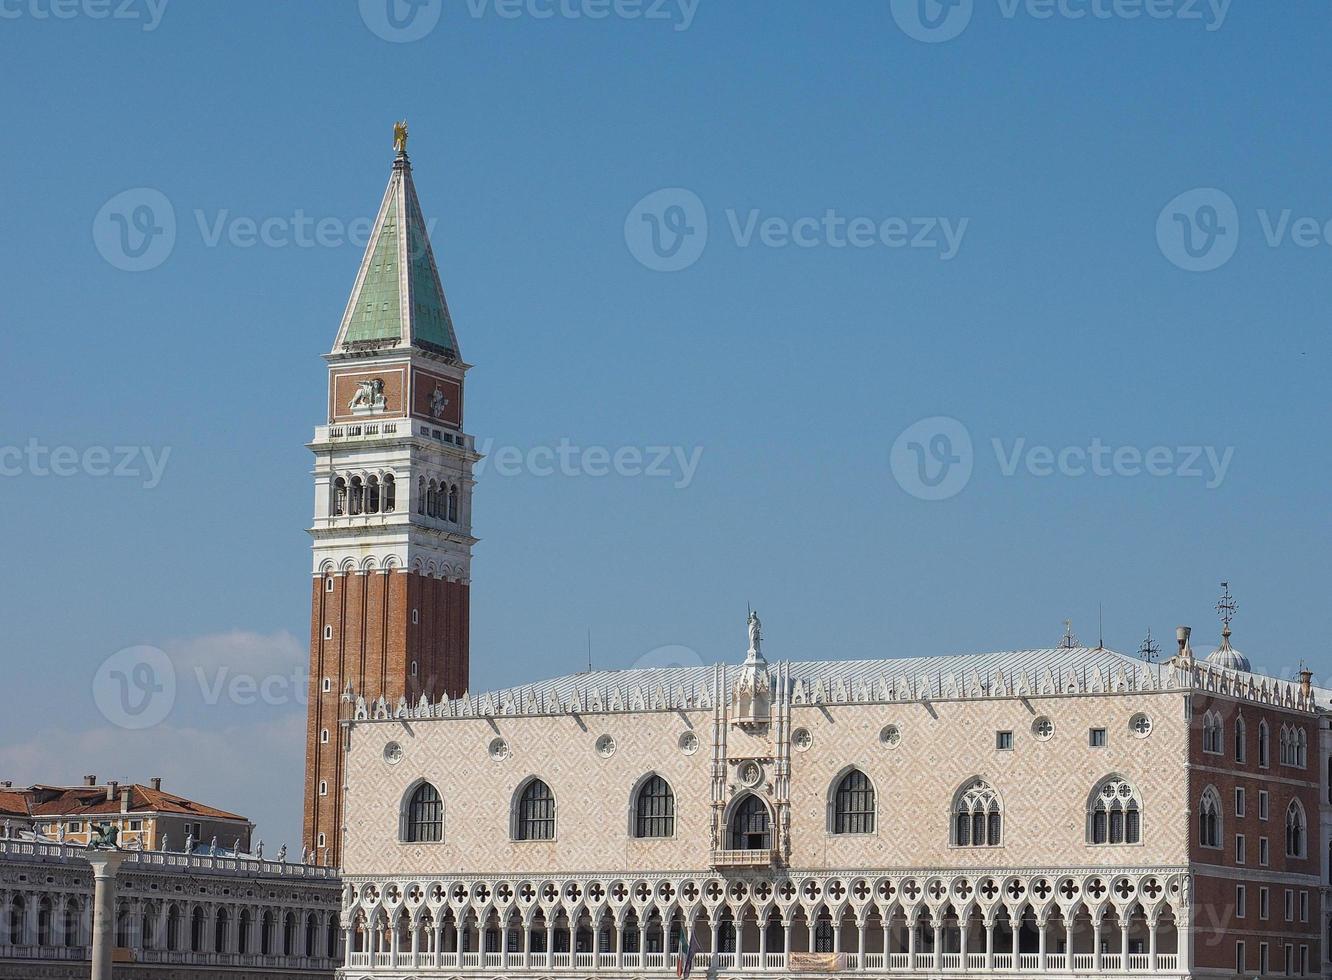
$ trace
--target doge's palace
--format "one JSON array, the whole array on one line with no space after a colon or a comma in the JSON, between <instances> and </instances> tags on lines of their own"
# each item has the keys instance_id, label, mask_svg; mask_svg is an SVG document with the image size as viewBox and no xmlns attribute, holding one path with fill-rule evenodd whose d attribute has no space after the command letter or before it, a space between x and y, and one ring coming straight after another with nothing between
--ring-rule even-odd
<instances>
[{"instance_id":1,"label":"doge's palace","mask_svg":"<svg viewBox=\"0 0 1332 980\"><path fill-rule=\"evenodd\" d=\"M344 912L346 977L443 976L471 971L645 975L672 973L692 943L695 972L963 976L1233 976L1251 957L1271 976L1321 973L1323 904L1321 848L1308 843L1327 791L1307 753L1322 725L1310 679L1286 684L1195 657L1183 628L1177 656L1162 666L1082 646L928 659L767 663L756 615L745 660L739 665L589 673L463 699L389 703L348 695Z\"/></svg>"}]
</instances>

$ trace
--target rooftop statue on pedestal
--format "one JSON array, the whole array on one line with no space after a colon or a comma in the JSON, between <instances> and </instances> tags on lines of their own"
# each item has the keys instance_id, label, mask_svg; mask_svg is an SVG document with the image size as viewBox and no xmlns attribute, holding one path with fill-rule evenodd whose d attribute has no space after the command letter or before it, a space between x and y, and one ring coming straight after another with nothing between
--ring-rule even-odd
<instances>
[{"instance_id":1,"label":"rooftop statue on pedestal","mask_svg":"<svg viewBox=\"0 0 1332 980\"><path fill-rule=\"evenodd\" d=\"M769 723L770 717L772 688L767 665L762 653L762 624L757 612L751 610L748 619L749 646L746 658L736 685L737 723L744 725Z\"/></svg>"}]
</instances>

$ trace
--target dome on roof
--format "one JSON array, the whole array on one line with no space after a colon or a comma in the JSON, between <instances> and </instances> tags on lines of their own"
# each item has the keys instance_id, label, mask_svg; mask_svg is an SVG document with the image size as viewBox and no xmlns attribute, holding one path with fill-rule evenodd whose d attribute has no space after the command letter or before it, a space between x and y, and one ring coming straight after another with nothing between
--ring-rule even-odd
<instances>
[{"instance_id":1,"label":"dome on roof","mask_svg":"<svg viewBox=\"0 0 1332 980\"><path fill-rule=\"evenodd\" d=\"M1230 632L1228 626L1223 632L1222 645L1205 659L1207 663L1224 669L1247 672L1251 672L1251 665L1248 658L1229 644Z\"/></svg>"}]
</instances>

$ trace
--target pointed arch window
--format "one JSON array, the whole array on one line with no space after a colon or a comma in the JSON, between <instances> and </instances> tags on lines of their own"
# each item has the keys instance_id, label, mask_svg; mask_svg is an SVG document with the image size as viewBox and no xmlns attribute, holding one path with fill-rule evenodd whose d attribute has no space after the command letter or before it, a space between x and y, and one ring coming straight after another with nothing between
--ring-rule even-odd
<instances>
[{"instance_id":1,"label":"pointed arch window","mask_svg":"<svg viewBox=\"0 0 1332 980\"><path fill-rule=\"evenodd\" d=\"M760 797L750 794L740 803L731 820L731 848L735 850L768 850L772 849L771 816L767 807Z\"/></svg>"},{"instance_id":2,"label":"pointed arch window","mask_svg":"<svg viewBox=\"0 0 1332 980\"><path fill-rule=\"evenodd\" d=\"M1292 744L1289 726L1283 725L1280 730L1279 735L1279 760L1281 765L1291 765L1293 760L1292 751Z\"/></svg>"},{"instance_id":3,"label":"pointed arch window","mask_svg":"<svg viewBox=\"0 0 1332 980\"><path fill-rule=\"evenodd\" d=\"M1294 758L1293 765L1299 768L1307 768L1308 744L1307 732L1301 727L1294 730Z\"/></svg>"},{"instance_id":4,"label":"pointed arch window","mask_svg":"<svg viewBox=\"0 0 1332 980\"><path fill-rule=\"evenodd\" d=\"M1199 808L1199 842L1201 846L1220 849L1222 845L1222 810L1220 798L1215 788L1210 786L1204 791Z\"/></svg>"},{"instance_id":5,"label":"pointed arch window","mask_svg":"<svg viewBox=\"0 0 1332 980\"><path fill-rule=\"evenodd\" d=\"M675 835L675 800L673 792L666 780L654 774L639 789L635 802L634 836L638 838L668 838Z\"/></svg>"},{"instance_id":6,"label":"pointed arch window","mask_svg":"<svg viewBox=\"0 0 1332 980\"><path fill-rule=\"evenodd\" d=\"M410 843L437 843L443 840L443 808L441 796L436 788L429 783L422 783L412 794L407 805L404 824L403 841Z\"/></svg>"},{"instance_id":7,"label":"pointed arch window","mask_svg":"<svg viewBox=\"0 0 1332 980\"><path fill-rule=\"evenodd\" d=\"M514 839L521 841L541 841L554 840L556 828L555 815L555 799L549 787L539 779L533 779L523 789L518 802L516 814Z\"/></svg>"},{"instance_id":8,"label":"pointed arch window","mask_svg":"<svg viewBox=\"0 0 1332 980\"><path fill-rule=\"evenodd\" d=\"M1307 826L1303 809L1298 800L1292 800L1287 810L1286 823L1286 856L1293 858L1305 858L1307 854Z\"/></svg>"},{"instance_id":9,"label":"pointed arch window","mask_svg":"<svg viewBox=\"0 0 1332 980\"><path fill-rule=\"evenodd\" d=\"M1236 720L1234 739L1234 753L1235 761L1239 763L1245 763L1247 755L1247 727L1242 717Z\"/></svg>"},{"instance_id":10,"label":"pointed arch window","mask_svg":"<svg viewBox=\"0 0 1332 980\"><path fill-rule=\"evenodd\" d=\"M876 800L874 788L866 774L857 768L845 774L837 785L833 796L832 833L840 835L847 834L873 834L875 827Z\"/></svg>"},{"instance_id":11,"label":"pointed arch window","mask_svg":"<svg viewBox=\"0 0 1332 980\"><path fill-rule=\"evenodd\" d=\"M1141 801L1135 789L1126 781L1117 777L1113 777L1102 782L1094 792L1089 810L1089 844L1100 845L1141 844Z\"/></svg>"},{"instance_id":12,"label":"pointed arch window","mask_svg":"<svg viewBox=\"0 0 1332 980\"><path fill-rule=\"evenodd\" d=\"M953 808L952 845L959 847L999 847L1002 842L1002 807L997 793L989 783L982 779L977 779L963 788L956 797Z\"/></svg>"},{"instance_id":13,"label":"pointed arch window","mask_svg":"<svg viewBox=\"0 0 1332 980\"><path fill-rule=\"evenodd\" d=\"M1211 754L1222 754L1224 737L1222 721L1218 713L1208 711L1204 718L1203 729L1203 752Z\"/></svg>"},{"instance_id":14,"label":"pointed arch window","mask_svg":"<svg viewBox=\"0 0 1332 980\"><path fill-rule=\"evenodd\" d=\"M1270 760L1270 748L1269 727L1266 720L1260 720L1258 731L1258 763L1260 767L1268 768Z\"/></svg>"}]
</instances>

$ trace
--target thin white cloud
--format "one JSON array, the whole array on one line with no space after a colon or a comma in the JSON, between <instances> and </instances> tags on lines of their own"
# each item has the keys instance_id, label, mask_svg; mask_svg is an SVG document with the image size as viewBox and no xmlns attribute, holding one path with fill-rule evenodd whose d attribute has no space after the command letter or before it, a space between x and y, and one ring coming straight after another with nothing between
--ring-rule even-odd
<instances>
[{"instance_id":1,"label":"thin white cloud","mask_svg":"<svg viewBox=\"0 0 1332 980\"><path fill-rule=\"evenodd\" d=\"M286 675L307 665L309 653L306 644L286 630L268 634L236 630L227 632L168 640L161 645L179 671L188 671L198 667L210 672L225 667L233 673L244 673L260 677L272 674Z\"/></svg>"}]
</instances>

